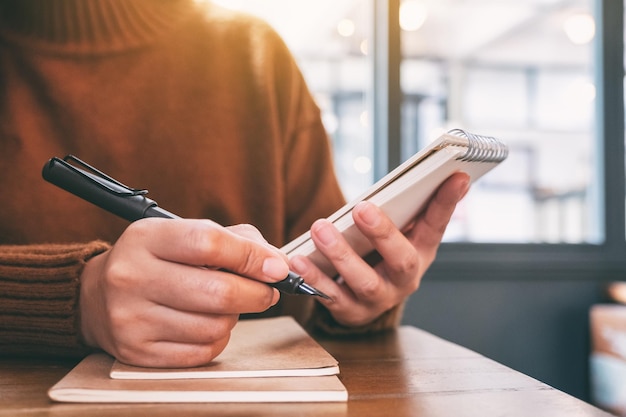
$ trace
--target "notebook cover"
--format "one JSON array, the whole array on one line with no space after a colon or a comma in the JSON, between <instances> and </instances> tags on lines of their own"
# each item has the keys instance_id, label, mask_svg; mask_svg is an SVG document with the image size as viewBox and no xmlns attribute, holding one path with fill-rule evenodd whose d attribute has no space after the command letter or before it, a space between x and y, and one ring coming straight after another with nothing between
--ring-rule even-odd
<instances>
[{"instance_id":1,"label":"notebook cover","mask_svg":"<svg viewBox=\"0 0 626 417\"><path fill-rule=\"evenodd\" d=\"M210 363L201 367L167 369L138 367L124 364L118 361L113 364L110 376L115 379L154 379L209 378L261 377L282 376L318 376L339 374L338 362L322 347L291 317L280 317L239 321L232 331L230 340L224 351Z\"/></svg>"},{"instance_id":2,"label":"notebook cover","mask_svg":"<svg viewBox=\"0 0 626 417\"><path fill-rule=\"evenodd\" d=\"M109 373L115 359L105 354L92 354L86 358L49 390L48 395L52 400L62 402L95 403L206 403L214 402L225 403L284 402L339 402L346 401L348 396L347 391L337 376L295 377L187 379L167 380L117 380L109 377Z\"/></svg>"}]
</instances>

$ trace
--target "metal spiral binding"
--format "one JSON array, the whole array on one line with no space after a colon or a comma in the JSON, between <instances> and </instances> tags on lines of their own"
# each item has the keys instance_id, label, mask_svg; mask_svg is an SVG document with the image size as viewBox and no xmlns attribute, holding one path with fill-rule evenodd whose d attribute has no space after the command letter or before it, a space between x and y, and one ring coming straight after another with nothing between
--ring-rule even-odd
<instances>
[{"instance_id":1,"label":"metal spiral binding","mask_svg":"<svg viewBox=\"0 0 626 417\"><path fill-rule=\"evenodd\" d=\"M492 137L479 135L468 132L461 129L453 129L447 133L451 135L464 138L468 140L467 152L461 157L459 159L463 161L496 162L502 162L508 155L508 147L503 143L497 139Z\"/></svg>"}]
</instances>

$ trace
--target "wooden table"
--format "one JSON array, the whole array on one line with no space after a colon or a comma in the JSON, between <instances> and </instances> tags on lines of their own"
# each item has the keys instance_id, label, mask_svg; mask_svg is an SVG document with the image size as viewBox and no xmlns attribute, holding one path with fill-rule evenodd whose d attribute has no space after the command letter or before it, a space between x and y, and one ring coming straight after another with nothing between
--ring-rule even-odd
<instances>
[{"instance_id":1,"label":"wooden table","mask_svg":"<svg viewBox=\"0 0 626 417\"><path fill-rule=\"evenodd\" d=\"M185 416L348 416L387 416L392 417L449 416L502 416L547 417L606 416L610 415L586 403L476 353L413 327L402 327L397 331L371 336L343 338L317 338L322 345L339 360L342 380L349 393L349 401L345 403L247 404L66 404L51 402L47 397L47 389L59 380L74 364L67 362L0 360L0 416Z\"/></svg>"}]
</instances>

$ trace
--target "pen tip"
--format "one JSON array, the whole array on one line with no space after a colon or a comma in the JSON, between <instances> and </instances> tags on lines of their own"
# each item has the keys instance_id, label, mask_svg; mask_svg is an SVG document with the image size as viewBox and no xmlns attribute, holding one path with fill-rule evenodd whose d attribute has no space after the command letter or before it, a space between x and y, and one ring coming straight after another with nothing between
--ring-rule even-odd
<instances>
[{"instance_id":1,"label":"pen tip","mask_svg":"<svg viewBox=\"0 0 626 417\"><path fill-rule=\"evenodd\" d=\"M301 283L299 287L299 291L304 294L315 296L332 301L332 298L327 295L321 291L305 283Z\"/></svg>"}]
</instances>

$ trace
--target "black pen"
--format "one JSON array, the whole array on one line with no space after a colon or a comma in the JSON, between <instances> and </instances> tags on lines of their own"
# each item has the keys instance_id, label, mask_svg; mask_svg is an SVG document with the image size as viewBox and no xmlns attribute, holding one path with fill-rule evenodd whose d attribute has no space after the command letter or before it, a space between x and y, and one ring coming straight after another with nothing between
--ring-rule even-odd
<instances>
[{"instance_id":1,"label":"black pen","mask_svg":"<svg viewBox=\"0 0 626 417\"><path fill-rule=\"evenodd\" d=\"M148 217L157 217L175 219L180 217L158 206L156 202L146 197L148 190L131 188L121 183L75 157L70 154L62 159L55 157L49 160L43 167L42 175L45 180L75 195L131 222ZM301 294L330 299L327 295L304 282L303 278L297 274L290 271L287 277L281 281L267 284L286 294ZM69 161L79 166L71 165Z\"/></svg>"}]
</instances>

